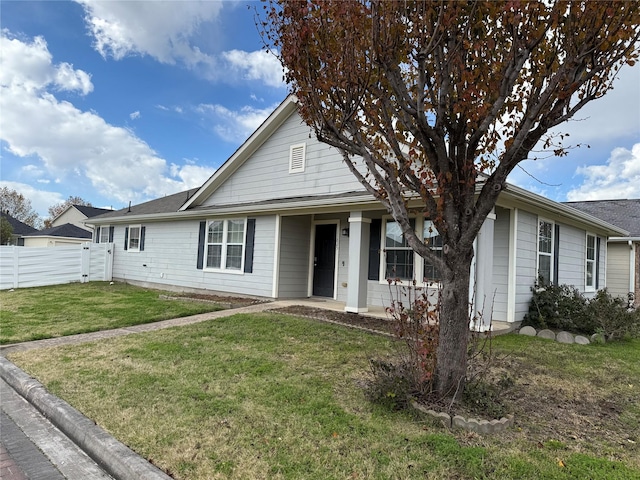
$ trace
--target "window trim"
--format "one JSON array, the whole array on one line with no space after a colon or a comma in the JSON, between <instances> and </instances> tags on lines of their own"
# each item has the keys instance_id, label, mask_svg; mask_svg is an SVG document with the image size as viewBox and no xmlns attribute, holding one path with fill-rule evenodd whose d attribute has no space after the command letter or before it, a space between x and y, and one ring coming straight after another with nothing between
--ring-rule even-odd
<instances>
[{"instance_id":1,"label":"window trim","mask_svg":"<svg viewBox=\"0 0 640 480\"><path fill-rule=\"evenodd\" d=\"M403 282L411 283L415 280L417 286L424 288L437 288L441 285L441 281L424 281L424 265L425 259L409 247L407 248L413 252L413 279L399 279ZM378 284L385 285L389 284L386 275L386 227L388 222L396 222L391 216L383 216L380 229L379 268ZM424 231L425 222L432 220L418 217L410 217L410 220L415 220L414 230L419 237Z\"/></svg>"},{"instance_id":2,"label":"window trim","mask_svg":"<svg viewBox=\"0 0 640 480\"><path fill-rule=\"evenodd\" d=\"M598 272L597 265L598 256L597 251L597 236L594 234L586 231L585 236L585 263L584 278L585 292L595 292L597 283L596 277ZM593 258L589 260L589 237L593 238ZM592 284L588 284L588 267L591 262L592 266Z\"/></svg>"},{"instance_id":3,"label":"window trim","mask_svg":"<svg viewBox=\"0 0 640 480\"><path fill-rule=\"evenodd\" d=\"M305 171L306 163L306 143L302 143L294 144L290 146L289 159L289 174L298 173L302 173ZM301 149L299 165L294 165L294 152L299 149Z\"/></svg>"},{"instance_id":4,"label":"window trim","mask_svg":"<svg viewBox=\"0 0 640 480\"><path fill-rule=\"evenodd\" d=\"M127 252L140 252L140 247L142 236L142 225L140 224L128 225ZM138 228L138 238L137 236L138 243L137 247L133 248L131 244L132 238L132 230Z\"/></svg>"},{"instance_id":5,"label":"window trim","mask_svg":"<svg viewBox=\"0 0 640 480\"><path fill-rule=\"evenodd\" d=\"M109 225L106 225L98 227L99 231L98 239L97 243L110 243L109 239L110 237L110 227ZM106 240L102 238L104 237L102 236L106 234Z\"/></svg>"},{"instance_id":6,"label":"window trim","mask_svg":"<svg viewBox=\"0 0 640 480\"><path fill-rule=\"evenodd\" d=\"M555 222L542 217L537 217L536 240L536 272L535 281L536 285L540 279L540 259L541 255L548 256L549 258L549 285L554 284L554 278L555 238L556 233L555 230ZM551 251L549 252L540 252L540 227L543 222L550 225L551 235L550 239Z\"/></svg>"},{"instance_id":7,"label":"window trim","mask_svg":"<svg viewBox=\"0 0 640 480\"><path fill-rule=\"evenodd\" d=\"M247 225L248 221L247 217L235 217L231 218L214 218L206 220L205 229L204 247L203 258L203 271L235 274L241 275L244 274L245 262L245 255L247 243ZM243 221L242 239L242 243L228 242L229 223L235 221ZM239 268L231 268L227 267L228 255L227 257L228 246L241 245L241 252L240 254L241 260ZM220 267L214 267L208 266L208 250L211 245L221 245L221 258ZM210 225L214 222L223 222L222 243L213 242L209 242L209 231Z\"/></svg>"}]
</instances>

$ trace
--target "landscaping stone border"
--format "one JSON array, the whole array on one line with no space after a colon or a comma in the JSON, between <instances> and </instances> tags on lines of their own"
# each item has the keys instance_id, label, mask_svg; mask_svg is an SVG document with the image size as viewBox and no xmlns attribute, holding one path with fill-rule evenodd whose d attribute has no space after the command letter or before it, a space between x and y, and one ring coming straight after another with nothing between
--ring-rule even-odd
<instances>
[{"instance_id":1,"label":"landscaping stone border","mask_svg":"<svg viewBox=\"0 0 640 480\"><path fill-rule=\"evenodd\" d=\"M459 428L481 434L491 434L501 432L514 425L514 415L508 415L500 419L488 420L472 418L468 418L458 415L452 417L448 414L444 412L439 412L429 409L413 400L410 403L413 408L430 416L437 421L441 422L444 426L450 429Z\"/></svg>"},{"instance_id":2,"label":"landscaping stone border","mask_svg":"<svg viewBox=\"0 0 640 480\"><path fill-rule=\"evenodd\" d=\"M569 344L575 344L586 345L598 340L601 336L597 334L592 335L590 339L581 335L575 335L569 332L563 331L558 332L557 334L551 330L547 329L542 329L538 331L532 326L524 326L519 331L519 335L535 336L556 341L560 343Z\"/></svg>"}]
</instances>

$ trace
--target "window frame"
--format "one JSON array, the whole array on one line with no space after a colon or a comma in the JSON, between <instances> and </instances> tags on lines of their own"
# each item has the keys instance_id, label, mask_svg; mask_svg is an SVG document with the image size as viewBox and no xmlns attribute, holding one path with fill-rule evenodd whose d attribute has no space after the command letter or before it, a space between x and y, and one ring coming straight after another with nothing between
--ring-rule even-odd
<instances>
[{"instance_id":1,"label":"window frame","mask_svg":"<svg viewBox=\"0 0 640 480\"><path fill-rule=\"evenodd\" d=\"M128 226L127 252L140 252L140 246L142 235L142 224L137 224ZM138 232L137 241L137 246L132 248L132 237L133 239L132 233L135 228Z\"/></svg>"},{"instance_id":2,"label":"window frame","mask_svg":"<svg viewBox=\"0 0 640 480\"><path fill-rule=\"evenodd\" d=\"M387 227L387 223L397 223L391 216L384 216L382 220L380 231L379 276L378 284L388 284L389 278L393 280L397 278L403 282L407 282L412 283L415 279L416 285L423 287L428 287L437 288L441 283L441 277L437 280L425 281L425 264L426 260L417 253L412 250L410 246L393 248L393 250L407 250L412 252L412 258L413 262L412 269L413 278L407 279L398 277L387 277L387 267L386 252L388 248L386 245ZM435 226L431 220L411 217L410 221L414 222L414 232L419 236L424 234L424 227L428 224ZM442 247L440 246L433 249L442 251Z\"/></svg>"},{"instance_id":3,"label":"window frame","mask_svg":"<svg viewBox=\"0 0 640 480\"><path fill-rule=\"evenodd\" d=\"M584 274L585 284L585 292L595 292L597 281L596 277L598 273L597 264L598 255L597 254L597 235L586 231L585 238L585 270ZM593 244L592 248L593 252L593 258L589 259L589 238L593 238ZM591 284L588 283L589 264L592 267Z\"/></svg>"},{"instance_id":4,"label":"window frame","mask_svg":"<svg viewBox=\"0 0 640 480\"><path fill-rule=\"evenodd\" d=\"M246 245L247 241L246 237L247 233L247 217L222 218L207 219L205 227L203 270L214 272L221 272L235 274L244 274ZM242 221L242 242L229 241L229 225L233 222L239 222ZM221 242L211 242L209 232L210 226L216 222L222 222L222 238ZM229 247L240 246L240 264L237 269L229 266ZM220 246L220 266L209 266L209 248L218 245Z\"/></svg>"},{"instance_id":5,"label":"window frame","mask_svg":"<svg viewBox=\"0 0 640 480\"><path fill-rule=\"evenodd\" d=\"M431 250L434 252L440 252L435 254L442 258L442 253L443 249L442 238L434 224L432 220L428 219L423 219L422 233L423 237L423 242L425 237L425 230L428 225L438 234L430 238L434 239L439 238L441 243L438 245L430 245ZM441 285L442 277L442 273L438 271L436 266L432 265L434 272L438 272L437 278L435 277L429 281L425 281L425 268L428 261L427 259L422 259L422 273L421 277L422 279L422 283L428 286L437 286Z\"/></svg>"},{"instance_id":6,"label":"window frame","mask_svg":"<svg viewBox=\"0 0 640 480\"><path fill-rule=\"evenodd\" d=\"M548 257L549 259L549 274L548 285L552 285L554 282L554 272L555 238L555 222L539 216L537 220L536 239L536 284L538 284L541 278L540 271L540 262L541 256ZM550 247L550 252L545 252L540 250L541 230L541 224L544 223L550 225L550 235L549 239Z\"/></svg>"},{"instance_id":7,"label":"window frame","mask_svg":"<svg viewBox=\"0 0 640 480\"><path fill-rule=\"evenodd\" d=\"M99 229L100 229L97 243L111 243L109 242L110 234L110 228L109 224L104 226L100 226ZM106 233L106 238L102 238L104 237Z\"/></svg>"}]
</instances>

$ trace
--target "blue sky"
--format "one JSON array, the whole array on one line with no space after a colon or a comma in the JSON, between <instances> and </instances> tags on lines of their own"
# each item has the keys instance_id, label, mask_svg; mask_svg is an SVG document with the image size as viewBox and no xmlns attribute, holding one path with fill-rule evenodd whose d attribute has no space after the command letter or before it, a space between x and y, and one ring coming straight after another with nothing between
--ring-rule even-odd
<instances>
[{"instance_id":1,"label":"blue sky","mask_svg":"<svg viewBox=\"0 0 640 480\"><path fill-rule=\"evenodd\" d=\"M0 138L1 160L0 183L24 194L44 219L49 206L74 195L89 201L95 206L119 208L201 185L216 170L287 95L280 66L274 57L261 50L262 43L254 22L254 8L261 9L261 3L226 1L139 2L51 1L1 1L0 85ZM570 133L569 142L591 145L571 151L568 157L524 162L509 180L558 201L611 198L640 198L640 65L624 68L613 91L578 114L577 119L560 129Z\"/></svg>"}]
</instances>

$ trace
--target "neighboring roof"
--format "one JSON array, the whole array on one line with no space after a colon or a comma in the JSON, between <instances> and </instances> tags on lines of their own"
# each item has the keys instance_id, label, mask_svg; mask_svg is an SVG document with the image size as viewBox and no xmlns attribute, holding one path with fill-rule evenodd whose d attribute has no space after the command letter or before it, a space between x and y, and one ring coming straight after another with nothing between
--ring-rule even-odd
<instances>
[{"instance_id":1,"label":"neighboring roof","mask_svg":"<svg viewBox=\"0 0 640 480\"><path fill-rule=\"evenodd\" d=\"M564 202L565 204L594 216L628 231L630 237L640 237L640 199L620 199L616 200L602 200L575 202Z\"/></svg>"},{"instance_id":2,"label":"neighboring roof","mask_svg":"<svg viewBox=\"0 0 640 480\"><path fill-rule=\"evenodd\" d=\"M69 223L65 224L35 232L25 236L31 237L44 236L61 237L74 238L91 239L93 233Z\"/></svg>"},{"instance_id":3,"label":"neighboring roof","mask_svg":"<svg viewBox=\"0 0 640 480\"><path fill-rule=\"evenodd\" d=\"M100 222L95 222L103 224L105 220L121 217L156 214L177 212L184 203L194 195L198 188L188 190L136 205L118 210L112 210L97 216L91 218L92 222L85 222L93 225L93 221L100 220Z\"/></svg>"},{"instance_id":4,"label":"neighboring roof","mask_svg":"<svg viewBox=\"0 0 640 480\"><path fill-rule=\"evenodd\" d=\"M109 212L114 211L111 209L99 208L90 206L78 205L72 205L88 218L89 218Z\"/></svg>"},{"instance_id":5,"label":"neighboring roof","mask_svg":"<svg viewBox=\"0 0 640 480\"><path fill-rule=\"evenodd\" d=\"M13 231L13 235L21 236L25 235L29 235L33 233L38 231L38 230L18 220L7 213L3 212L0 212L2 218L6 218L9 223L12 227Z\"/></svg>"}]
</instances>

